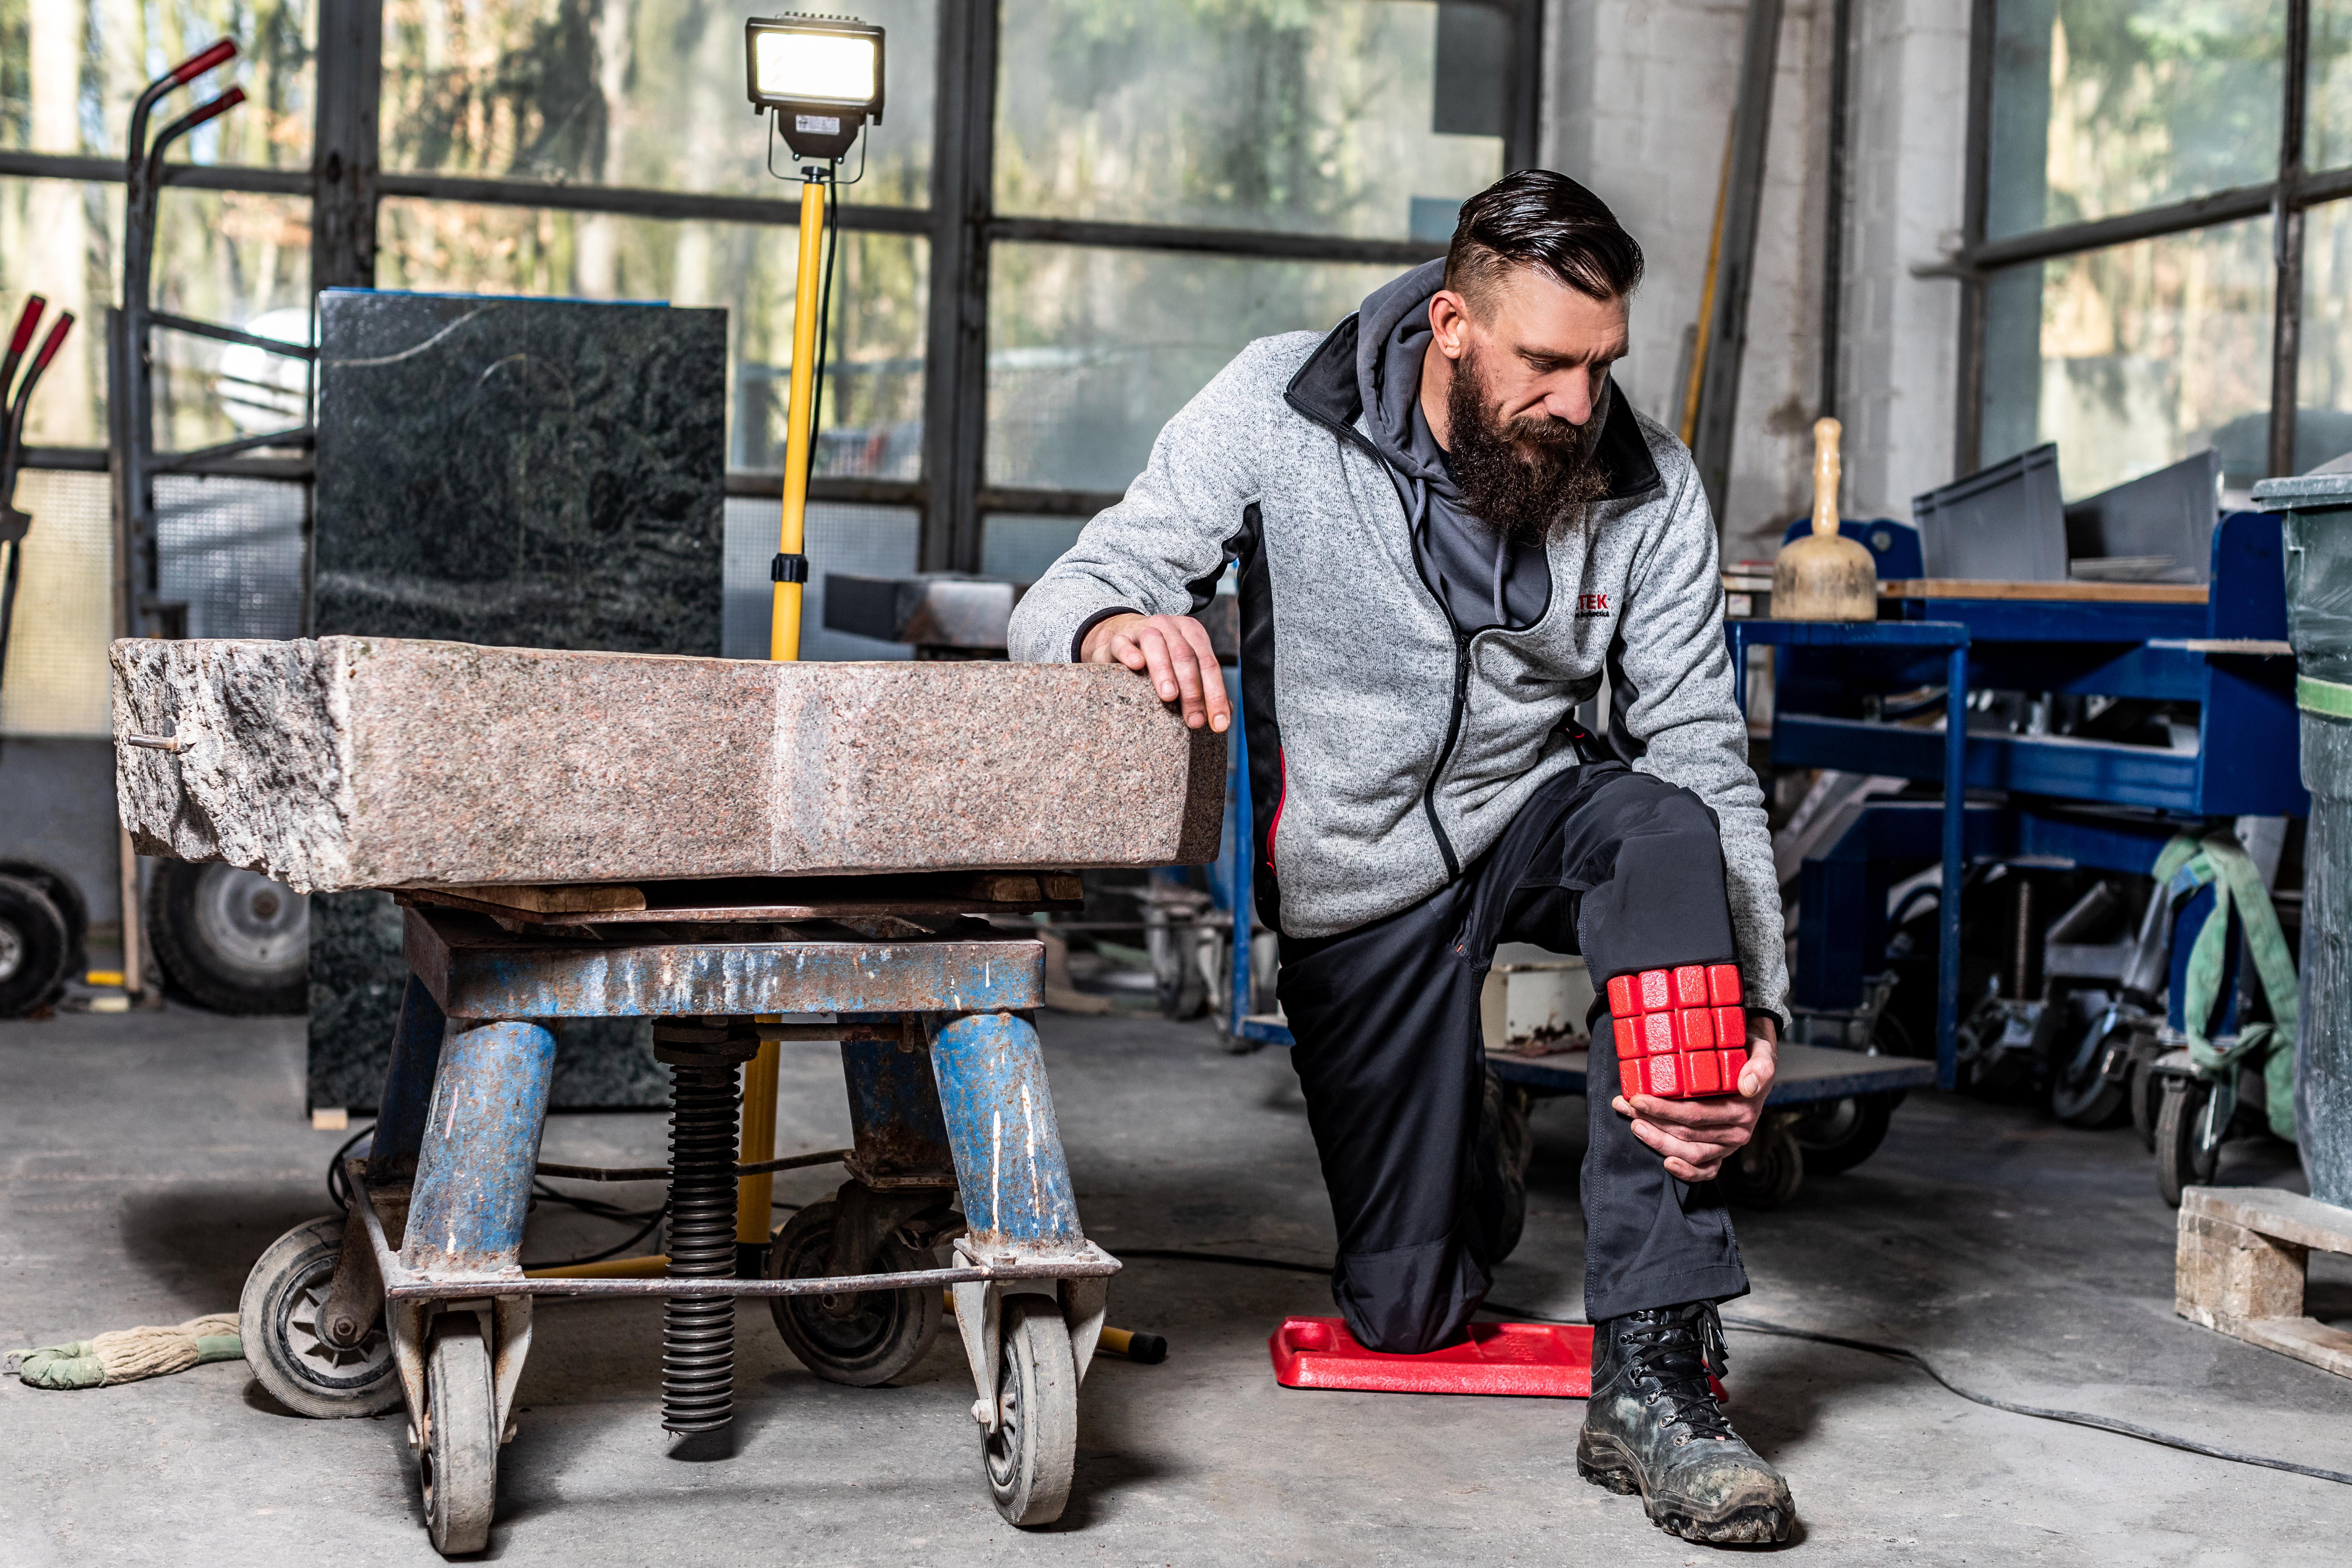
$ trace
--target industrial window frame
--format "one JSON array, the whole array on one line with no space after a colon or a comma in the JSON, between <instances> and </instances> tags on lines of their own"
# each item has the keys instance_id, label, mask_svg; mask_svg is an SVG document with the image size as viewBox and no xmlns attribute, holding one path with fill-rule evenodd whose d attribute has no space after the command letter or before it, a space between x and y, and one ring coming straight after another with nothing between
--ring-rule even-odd
<instances>
[{"instance_id":1,"label":"industrial window frame","mask_svg":"<svg viewBox=\"0 0 2352 1568\"><path fill-rule=\"evenodd\" d=\"M983 519L996 512L1089 517L1118 496L1077 489L992 488L984 481L988 281L991 251L998 243L1038 242L1245 258L1412 266L1443 253L1443 246L1233 228L1095 222L998 215L992 205L999 19L997 0L940 0L930 192L927 207L844 205L839 220L849 230L924 236L929 246L923 479L913 481L816 478L812 500L913 506L920 515L919 562L923 570L979 570ZM383 0L320 0L313 160L310 170L168 164L163 183L186 188L305 195L312 201L312 289L373 286L377 206L384 196L593 212L624 216L797 226L796 193L761 197L383 171L378 167ZM1446 0L1499 9L1510 18L1514 44L1504 163L1510 171L1533 165L1539 131L1542 0ZM124 174L120 159L0 151L0 175L120 184ZM296 478L309 473L309 459L246 457L186 466L184 471ZM43 447L26 453L28 467L103 470L102 449ZM781 489L781 474L730 470L728 494L769 497Z\"/></svg>"},{"instance_id":2,"label":"industrial window frame","mask_svg":"<svg viewBox=\"0 0 2352 1568\"><path fill-rule=\"evenodd\" d=\"M2100 219L2048 227L1999 239L1987 238L1996 7L2000 0L1972 0L1962 245L1946 264L1916 269L1922 275L1950 275L1961 281L1960 344L1955 436L1955 474L1965 475L1981 468L1986 351L1986 289L1994 274L2011 268L2267 216L2273 219L2274 297L2265 473L2277 477L2293 472L2302 311L2305 214L2311 207L2352 196L2352 165L2314 173L2305 169L2311 16L2309 0L2286 0L2280 153L2274 179Z\"/></svg>"}]
</instances>

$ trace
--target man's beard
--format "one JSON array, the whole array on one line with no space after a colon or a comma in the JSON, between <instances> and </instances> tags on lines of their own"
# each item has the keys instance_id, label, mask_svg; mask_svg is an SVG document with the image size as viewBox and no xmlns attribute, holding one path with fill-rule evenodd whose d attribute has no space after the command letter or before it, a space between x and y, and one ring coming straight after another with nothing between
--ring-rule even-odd
<instances>
[{"instance_id":1,"label":"man's beard","mask_svg":"<svg viewBox=\"0 0 2352 1568\"><path fill-rule=\"evenodd\" d=\"M1555 523L1606 492L1611 478L1595 453L1606 402L1597 399L1592 416L1581 426L1538 413L1506 421L1496 418L1476 349L1472 349L1456 363L1447 398L1450 430L1449 463L1465 509L1516 544L1540 544Z\"/></svg>"}]
</instances>

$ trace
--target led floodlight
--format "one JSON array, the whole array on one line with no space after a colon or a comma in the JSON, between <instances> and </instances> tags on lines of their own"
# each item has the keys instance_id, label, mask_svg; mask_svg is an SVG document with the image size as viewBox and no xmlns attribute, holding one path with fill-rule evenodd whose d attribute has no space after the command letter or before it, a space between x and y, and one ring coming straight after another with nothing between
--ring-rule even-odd
<instances>
[{"instance_id":1,"label":"led floodlight","mask_svg":"<svg viewBox=\"0 0 2352 1568\"><path fill-rule=\"evenodd\" d=\"M796 156L835 160L848 151L866 121L881 122L884 104L884 28L852 19L791 15L779 17L749 19L746 24L747 94L757 112L775 111L780 132Z\"/></svg>"}]
</instances>

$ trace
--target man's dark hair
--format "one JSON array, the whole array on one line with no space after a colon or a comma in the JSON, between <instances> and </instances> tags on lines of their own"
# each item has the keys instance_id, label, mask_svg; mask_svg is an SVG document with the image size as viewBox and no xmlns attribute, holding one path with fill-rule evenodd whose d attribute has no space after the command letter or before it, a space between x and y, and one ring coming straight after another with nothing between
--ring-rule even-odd
<instances>
[{"instance_id":1,"label":"man's dark hair","mask_svg":"<svg viewBox=\"0 0 2352 1568\"><path fill-rule=\"evenodd\" d=\"M1513 268L1531 267L1591 298L1607 301L1629 295L1643 275L1642 248L1599 197L1576 181L1551 171L1533 169L1509 174L1464 203L1446 260L1444 283L1483 313L1491 289Z\"/></svg>"}]
</instances>

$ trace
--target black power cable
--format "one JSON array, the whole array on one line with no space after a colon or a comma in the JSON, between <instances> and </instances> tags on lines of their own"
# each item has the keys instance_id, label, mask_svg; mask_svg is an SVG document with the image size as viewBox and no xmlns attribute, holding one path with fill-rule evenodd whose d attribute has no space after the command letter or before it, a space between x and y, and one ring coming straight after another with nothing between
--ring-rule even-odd
<instances>
[{"instance_id":1,"label":"black power cable","mask_svg":"<svg viewBox=\"0 0 2352 1568\"><path fill-rule=\"evenodd\" d=\"M1721 1319L1726 1329L1808 1342L1883 1356L1910 1363L1952 1394L1980 1405L2032 1418L2085 1427L2228 1462L2288 1472L2339 1484L2352 1485L2351 1474L2211 1445L2095 1414L2026 1405L1983 1394L1955 1383L1918 1352L1891 1344L1727 1316ZM1331 1266L1184 1249L1133 1248L1119 1251L1120 1258L1202 1262L1328 1277ZM1490 1300L1480 1310L1517 1321L1580 1326L1582 1320L1555 1317Z\"/></svg>"}]
</instances>

